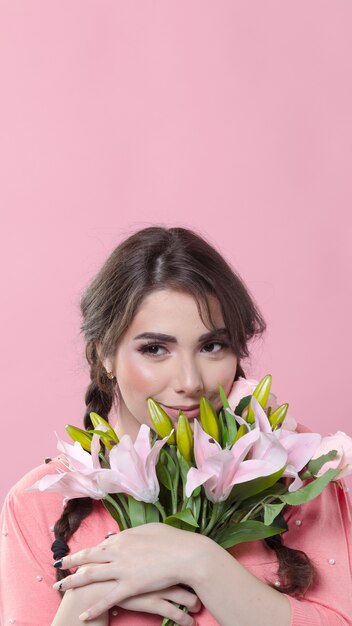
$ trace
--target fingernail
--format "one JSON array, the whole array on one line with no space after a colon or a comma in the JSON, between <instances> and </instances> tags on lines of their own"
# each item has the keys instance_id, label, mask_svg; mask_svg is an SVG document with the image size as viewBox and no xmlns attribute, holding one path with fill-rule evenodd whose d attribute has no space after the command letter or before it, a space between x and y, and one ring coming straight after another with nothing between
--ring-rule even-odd
<instances>
[{"instance_id":1,"label":"fingernail","mask_svg":"<svg viewBox=\"0 0 352 626\"><path fill-rule=\"evenodd\" d=\"M57 568L61 568L62 564L62 560L62 559L55 562L54 563L54 567Z\"/></svg>"},{"instance_id":2,"label":"fingernail","mask_svg":"<svg viewBox=\"0 0 352 626\"><path fill-rule=\"evenodd\" d=\"M79 614L79 619L83 621L89 618L89 612L85 611L87 612L85 612L80 615Z\"/></svg>"}]
</instances>

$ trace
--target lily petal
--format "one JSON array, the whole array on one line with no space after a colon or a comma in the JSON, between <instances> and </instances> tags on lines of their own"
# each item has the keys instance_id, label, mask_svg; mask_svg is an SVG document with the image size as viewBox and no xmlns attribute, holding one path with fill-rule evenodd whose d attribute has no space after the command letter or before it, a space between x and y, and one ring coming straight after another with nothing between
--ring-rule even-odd
<instances>
[{"instance_id":1,"label":"lily petal","mask_svg":"<svg viewBox=\"0 0 352 626\"><path fill-rule=\"evenodd\" d=\"M322 438L320 434L314 433L298 433L281 428L275 431L274 433L278 438L281 445L287 450L288 456L288 464L294 466L298 472L305 466L312 457L319 445Z\"/></svg>"},{"instance_id":2,"label":"lily petal","mask_svg":"<svg viewBox=\"0 0 352 626\"><path fill-rule=\"evenodd\" d=\"M222 449L219 443L205 432L199 422L195 418L194 423L194 454L197 467L200 468L203 463L207 458L212 456Z\"/></svg>"},{"instance_id":3,"label":"lily petal","mask_svg":"<svg viewBox=\"0 0 352 626\"><path fill-rule=\"evenodd\" d=\"M75 440L74 445L69 444L60 439L56 432L55 433L58 440L57 445L58 450L64 453L69 459L74 461L74 463L71 463L72 467L77 470L87 468L93 468L93 460L91 454L83 449L80 443Z\"/></svg>"}]
</instances>

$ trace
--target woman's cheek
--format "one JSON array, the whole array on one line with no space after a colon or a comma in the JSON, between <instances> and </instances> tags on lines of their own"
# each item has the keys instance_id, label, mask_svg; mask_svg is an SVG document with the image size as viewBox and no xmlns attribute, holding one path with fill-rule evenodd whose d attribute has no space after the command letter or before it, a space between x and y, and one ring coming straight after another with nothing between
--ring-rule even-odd
<instances>
[{"instance_id":1,"label":"woman's cheek","mask_svg":"<svg viewBox=\"0 0 352 626\"><path fill-rule=\"evenodd\" d=\"M117 379L123 381L128 391L147 392L150 387L155 386L155 384L160 377L160 373L153 363L149 362L148 357L142 355L138 352L137 354L127 355L121 360L122 366L120 369L120 379L119 376L119 368L117 368Z\"/></svg>"},{"instance_id":2,"label":"woman's cheek","mask_svg":"<svg viewBox=\"0 0 352 626\"><path fill-rule=\"evenodd\" d=\"M146 405L146 401L149 396L153 397L158 396L164 388L165 369L163 373L160 368L156 368L146 364L134 361L129 362L117 378L122 394L125 398L128 404L138 405L139 411L143 410L143 414L149 415L148 410Z\"/></svg>"},{"instance_id":3,"label":"woman's cheek","mask_svg":"<svg viewBox=\"0 0 352 626\"><path fill-rule=\"evenodd\" d=\"M237 366L237 358L234 356L232 356L222 362L217 373L217 380L223 381L222 386L224 389L226 395L228 395L232 387L234 380L236 372Z\"/></svg>"}]
</instances>

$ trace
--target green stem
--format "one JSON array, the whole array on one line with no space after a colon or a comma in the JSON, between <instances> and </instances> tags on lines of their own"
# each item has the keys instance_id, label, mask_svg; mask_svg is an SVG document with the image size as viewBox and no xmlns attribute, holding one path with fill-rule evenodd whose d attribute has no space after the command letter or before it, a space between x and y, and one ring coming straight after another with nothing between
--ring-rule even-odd
<instances>
[{"instance_id":1,"label":"green stem","mask_svg":"<svg viewBox=\"0 0 352 626\"><path fill-rule=\"evenodd\" d=\"M204 530L202 534L206 535L210 535L209 534L215 525L219 518L223 509L223 502L214 502L213 507L210 519L208 524Z\"/></svg>"},{"instance_id":2,"label":"green stem","mask_svg":"<svg viewBox=\"0 0 352 626\"><path fill-rule=\"evenodd\" d=\"M192 496L189 498L185 498L182 505L182 509L181 509L182 511L186 510L190 501L191 499L192 501Z\"/></svg>"},{"instance_id":3,"label":"green stem","mask_svg":"<svg viewBox=\"0 0 352 626\"><path fill-rule=\"evenodd\" d=\"M128 529L128 525L121 507L119 505L114 498L112 498L108 493L103 500L105 500L117 511L119 519L119 523L121 523L122 530Z\"/></svg>"},{"instance_id":4,"label":"green stem","mask_svg":"<svg viewBox=\"0 0 352 626\"><path fill-rule=\"evenodd\" d=\"M101 452L99 452L99 456L102 461L103 461L107 468L111 467L110 466L108 461L104 454Z\"/></svg>"},{"instance_id":5,"label":"green stem","mask_svg":"<svg viewBox=\"0 0 352 626\"><path fill-rule=\"evenodd\" d=\"M256 513L260 511L262 507L263 509L264 507L264 503L266 500L268 504L274 500L275 500L276 496L267 496L269 497L263 499L261 502L257 504L251 509L250 510L241 521L243 521L242 522L247 520L253 512Z\"/></svg>"},{"instance_id":6,"label":"green stem","mask_svg":"<svg viewBox=\"0 0 352 626\"><path fill-rule=\"evenodd\" d=\"M115 494L114 494L119 502L123 507L127 516L128 519L129 517L129 510L128 505L127 498L126 494L120 493L122 494L117 493Z\"/></svg>"},{"instance_id":7,"label":"green stem","mask_svg":"<svg viewBox=\"0 0 352 626\"><path fill-rule=\"evenodd\" d=\"M202 497L201 511L200 530L199 529L200 534L204 534L204 530L206 523L206 518L207 508L208 502L206 496L204 495L203 499Z\"/></svg>"},{"instance_id":8,"label":"green stem","mask_svg":"<svg viewBox=\"0 0 352 626\"><path fill-rule=\"evenodd\" d=\"M231 518L234 513L239 507L241 503L242 502L238 501L233 505L231 506L221 518L221 522L216 529L217 532L225 527L228 519Z\"/></svg>"},{"instance_id":9,"label":"green stem","mask_svg":"<svg viewBox=\"0 0 352 626\"><path fill-rule=\"evenodd\" d=\"M166 515L163 507L160 502L161 501L157 501L153 503L154 505L158 510L161 515L162 519L162 522L164 522L166 517Z\"/></svg>"},{"instance_id":10,"label":"green stem","mask_svg":"<svg viewBox=\"0 0 352 626\"><path fill-rule=\"evenodd\" d=\"M171 491L172 505L172 514L177 513L178 501L178 489L180 473L178 460L177 457L176 446L171 444L170 449L170 455L174 462L176 468L176 472Z\"/></svg>"}]
</instances>

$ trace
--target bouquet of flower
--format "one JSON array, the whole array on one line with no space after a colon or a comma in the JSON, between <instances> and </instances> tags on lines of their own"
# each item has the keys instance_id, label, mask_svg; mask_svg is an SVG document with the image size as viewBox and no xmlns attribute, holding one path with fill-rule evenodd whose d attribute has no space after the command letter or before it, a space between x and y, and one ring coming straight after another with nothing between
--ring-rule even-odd
<instances>
[{"instance_id":1,"label":"bouquet of flower","mask_svg":"<svg viewBox=\"0 0 352 626\"><path fill-rule=\"evenodd\" d=\"M277 406L275 394L271 393L272 376L267 375L258 382L242 378L235 382L228 398L219 384L222 407L217 413L205 396L200 400L200 422L195 418L193 433L188 419L180 409L176 430L164 409L151 397L147 401L154 432L145 424L141 425L135 443L128 434L119 438L108 422L96 413L90 413L93 429L86 431L68 424L65 429L74 441L74 446L58 439L58 449L66 455L68 465L56 475L50 474L35 483L28 490L58 491L68 499L88 496L102 501L122 530L150 522L161 522L189 531L206 535L226 549L240 543L261 539L285 532L288 528L282 510L288 505L300 505L318 496L330 482L352 473L352 439L342 432L325 438L316 433L295 431L296 421L287 415L288 403ZM161 626L172 626L173 622L165 617Z\"/></svg>"}]
</instances>

